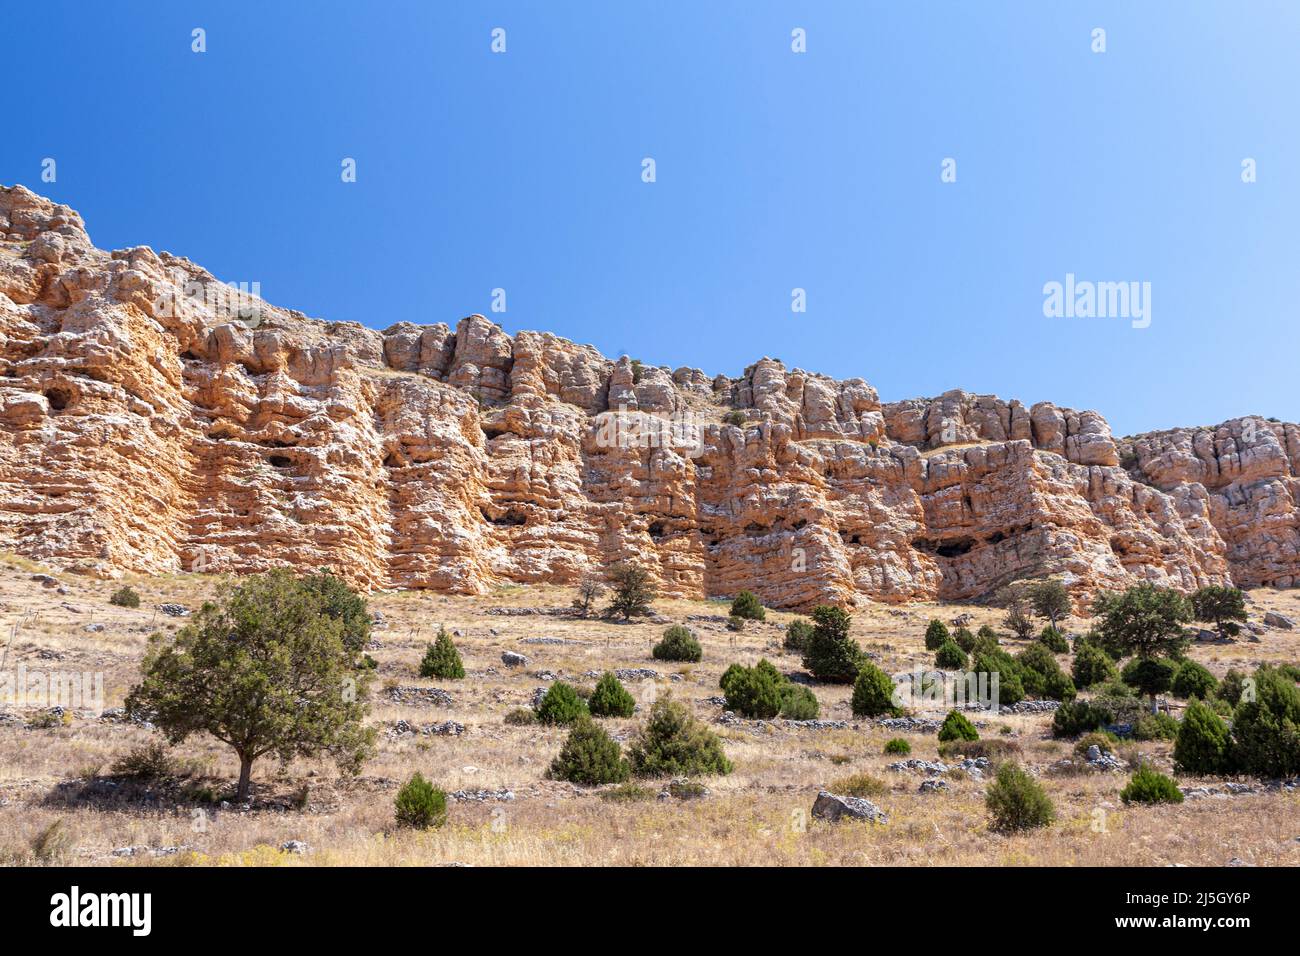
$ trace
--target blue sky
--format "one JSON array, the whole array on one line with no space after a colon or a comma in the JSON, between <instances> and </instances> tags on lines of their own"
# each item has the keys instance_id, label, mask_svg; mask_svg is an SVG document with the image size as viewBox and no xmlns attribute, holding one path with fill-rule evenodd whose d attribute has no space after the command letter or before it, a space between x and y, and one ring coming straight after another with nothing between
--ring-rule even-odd
<instances>
[{"instance_id":1,"label":"blue sky","mask_svg":"<svg viewBox=\"0 0 1300 956\"><path fill-rule=\"evenodd\" d=\"M647 362L735 375L763 354L838 377L863 376L889 401L957 388L1103 411L1118 434L1258 414L1300 421L1294 378L1300 298L1300 3L813 2L507 3L434 2L84 3L44 0L5 9L10 120L0 148L0 183L20 183L79 209L101 248L145 244L190 257L227 281L259 282L267 300L317 316L383 328L401 319L428 324L482 311L510 330L543 329ZM1151 323L1043 316L1043 286L1070 273L1085 281L1151 282ZM342 158L357 160L357 182L341 182ZM791 312L791 289L806 289L807 312ZM207 52L191 52L192 28L206 29ZM57 182L40 181L43 158L57 160ZM807 53L791 52L793 28L806 29ZM492 314L492 289L505 288L507 312ZM957 182L941 183L941 162L956 159ZM491 52L491 30L506 30L506 53ZM1256 160L1257 182L1242 183L1242 162ZM643 158L655 159L656 182L642 182ZM1106 30L1106 52L1091 51L1096 27Z\"/></svg>"}]
</instances>

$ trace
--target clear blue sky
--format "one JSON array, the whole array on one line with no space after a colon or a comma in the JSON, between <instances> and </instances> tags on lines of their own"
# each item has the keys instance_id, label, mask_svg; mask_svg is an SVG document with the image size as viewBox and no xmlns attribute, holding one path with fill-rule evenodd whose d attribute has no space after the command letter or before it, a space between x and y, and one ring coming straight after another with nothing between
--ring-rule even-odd
<instances>
[{"instance_id":1,"label":"clear blue sky","mask_svg":"<svg viewBox=\"0 0 1300 956\"><path fill-rule=\"evenodd\" d=\"M1300 291L1300 4L1292 2L679 2L172 2L44 0L5 7L4 30L9 122L0 146L0 183L21 183L79 209L101 248L146 244L190 257L226 281L258 281L267 300L317 316L385 327L400 319L429 324L483 311L508 329L547 329L613 354L734 375L763 354L838 377L863 376L889 401L957 388L1103 411L1119 434L1256 413L1300 420L1296 375ZM1151 327L1134 330L1126 319L1045 319L1043 283L1079 279L1152 283ZM357 159L357 183L340 182L342 158ZM793 287L807 289L807 313L790 312ZM808 53L791 53L792 28L806 29ZM492 316L490 294L505 287L508 312ZM57 159L57 183L39 181L44 157ZM957 159L957 183L939 181L944 157ZM207 53L191 53L192 28L207 30ZM507 53L490 52L492 28L506 29ZM1257 160L1258 182L1240 181L1244 157ZM656 159L657 182L641 182L642 158ZM1106 29L1106 53L1091 52L1093 28Z\"/></svg>"}]
</instances>

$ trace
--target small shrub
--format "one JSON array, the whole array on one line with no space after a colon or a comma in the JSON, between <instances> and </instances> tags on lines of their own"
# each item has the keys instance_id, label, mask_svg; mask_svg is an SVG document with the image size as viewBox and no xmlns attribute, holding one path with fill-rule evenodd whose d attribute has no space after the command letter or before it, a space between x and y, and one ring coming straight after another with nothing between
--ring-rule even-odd
<instances>
[{"instance_id":1,"label":"small shrub","mask_svg":"<svg viewBox=\"0 0 1300 956\"><path fill-rule=\"evenodd\" d=\"M936 667L948 670L956 670L964 668L967 663L967 655L953 640L948 639L938 648L935 654Z\"/></svg>"},{"instance_id":2,"label":"small shrub","mask_svg":"<svg viewBox=\"0 0 1300 956\"><path fill-rule=\"evenodd\" d=\"M687 706L665 696L654 702L648 719L629 748L630 763L634 773L640 777L688 776L731 773L732 765L725 755L720 738L692 716Z\"/></svg>"},{"instance_id":3,"label":"small shrub","mask_svg":"<svg viewBox=\"0 0 1300 956\"><path fill-rule=\"evenodd\" d=\"M397 825L404 827L418 829L429 829L443 826L447 817L446 794L428 782L420 773L416 772L400 789L395 800L395 814Z\"/></svg>"},{"instance_id":4,"label":"small shrub","mask_svg":"<svg viewBox=\"0 0 1300 956\"><path fill-rule=\"evenodd\" d=\"M932 619L929 623L925 632L924 641L927 650L936 651L950 638L948 628L939 619Z\"/></svg>"},{"instance_id":5,"label":"small shrub","mask_svg":"<svg viewBox=\"0 0 1300 956\"><path fill-rule=\"evenodd\" d=\"M860 773L833 781L830 788L832 792L838 795L868 798L878 797L888 792L890 788L884 781L865 773Z\"/></svg>"},{"instance_id":6,"label":"small shrub","mask_svg":"<svg viewBox=\"0 0 1300 956\"><path fill-rule=\"evenodd\" d=\"M589 711L593 716L630 718L635 710L635 700L612 672L606 672L599 680L588 702Z\"/></svg>"},{"instance_id":7,"label":"small shrub","mask_svg":"<svg viewBox=\"0 0 1300 956\"><path fill-rule=\"evenodd\" d=\"M1176 737L1173 753L1176 768L1185 773L1209 775L1223 773L1228 769L1230 741L1228 725L1200 700L1192 699L1187 707Z\"/></svg>"},{"instance_id":8,"label":"small shrub","mask_svg":"<svg viewBox=\"0 0 1300 956\"><path fill-rule=\"evenodd\" d=\"M581 717L588 715L588 708L586 703L572 686L562 681L557 681L551 685L547 692L538 703L535 714L540 723L555 725L570 725Z\"/></svg>"},{"instance_id":9,"label":"small shrub","mask_svg":"<svg viewBox=\"0 0 1300 956\"><path fill-rule=\"evenodd\" d=\"M1091 643L1082 643L1077 647L1072 667L1072 675L1077 688L1084 689L1115 679L1118 675L1113 661L1102 649Z\"/></svg>"},{"instance_id":10,"label":"small shrub","mask_svg":"<svg viewBox=\"0 0 1300 956\"><path fill-rule=\"evenodd\" d=\"M939 756L946 758L971 758L984 757L993 762L999 762L1020 755L1023 749L1017 741L993 739L987 740L982 739L970 740L959 739L942 742L938 748Z\"/></svg>"},{"instance_id":11,"label":"small shrub","mask_svg":"<svg viewBox=\"0 0 1300 956\"><path fill-rule=\"evenodd\" d=\"M1166 803L1178 804L1183 802L1184 798L1175 781L1144 763L1138 768L1120 794L1121 799L1125 804L1134 802L1151 804Z\"/></svg>"},{"instance_id":12,"label":"small shrub","mask_svg":"<svg viewBox=\"0 0 1300 956\"><path fill-rule=\"evenodd\" d=\"M726 626L729 631L736 632L743 632L745 624L745 618L736 615L732 615L727 618Z\"/></svg>"},{"instance_id":13,"label":"small shrub","mask_svg":"<svg viewBox=\"0 0 1300 956\"><path fill-rule=\"evenodd\" d=\"M1230 669L1225 675L1218 687L1217 696L1235 708L1240 702L1246 681L1246 675L1235 669Z\"/></svg>"},{"instance_id":14,"label":"small shrub","mask_svg":"<svg viewBox=\"0 0 1300 956\"><path fill-rule=\"evenodd\" d=\"M507 713L504 718L504 722L509 725L529 725L537 723L537 715L534 710L527 708L515 708Z\"/></svg>"},{"instance_id":15,"label":"small shrub","mask_svg":"<svg viewBox=\"0 0 1300 956\"><path fill-rule=\"evenodd\" d=\"M787 624L783 645L786 650L801 652L806 649L807 644L813 633L813 625L805 619L798 618Z\"/></svg>"},{"instance_id":16,"label":"small shrub","mask_svg":"<svg viewBox=\"0 0 1300 956\"><path fill-rule=\"evenodd\" d=\"M995 648L1000 646L1000 639L996 630L987 624L981 626L976 633L977 645Z\"/></svg>"},{"instance_id":17,"label":"small shrub","mask_svg":"<svg viewBox=\"0 0 1300 956\"><path fill-rule=\"evenodd\" d=\"M428 645L419 668L419 674L422 678L453 679L462 679L466 675L459 653L445 627L440 627L434 642Z\"/></svg>"},{"instance_id":18,"label":"small shrub","mask_svg":"<svg viewBox=\"0 0 1300 956\"><path fill-rule=\"evenodd\" d=\"M1051 801L1039 783L1016 763L1006 762L998 768L995 781L990 785L986 794L986 804L991 816L991 829L1003 832L1017 832L1049 825L1055 817L1055 811Z\"/></svg>"},{"instance_id":19,"label":"small shrub","mask_svg":"<svg viewBox=\"0 0 1300 956\"><path fill-rule=\"evenodd\" d=\"M1025 688L1020 675L1021 668L1017 661L1004 651L998 648L978 650L971 670L978 674L998 675L998 705L1013 705L1025 698ZM991 688L992 679L991 675L989 680Z\"/></svg>"},{"instance_id":20,"label":"small shrub","mask_svg":"<svg viewBox=\"0 0 1300 956\"><path fill-rule=\"evenodd\" d=\"M1171 689L1174 696L1181 699L1198 698L1204 700L1208 699L1217 691L1218 683L1209 670L1202 665L1192 660L1184 660L1178 666L1173 678Z\"/></svg>"},{"instance_id":21,"label":"small shrub","mask_svg":"<svg viewBox=\"0 0 1300 956\"><path fill-rule=\"evenodd\" d=\"M633 782L626 782L618 786L601 792L600 797L605 800L612 802L634 802L647 801L656 798L659 791Z\"/></svg>"},{"instance_id":22,"label":"small shrub","mask_svg":"<svg viewBox=\"0 0 1300 956\"><path fill-rule=\"evenodd\" d=\"M950 710L939 729L937 738L942 742L960 740L974 741L980 739L977 730L965 715L956 710Z\"/></svg>"},{"instance_id":23,"label":"small shrub","mask_svg":"<svg viewBox=\"0 0 1300 956\"><path fill-rule=\"evenodd\" d=\"M873 663L864 660L856 677L851 702L853 716L870 717L885 715L898 716L902 711L894 703L895 683L885 672Z\"/></svg>"},{"instance_id":24,"label":"small shrub","mask_svg":"<svg viewBox=\"0 0 1300 956\"><path fill-rule=\"evenodd\" d=\"M618 743L601 727L589 718L580 718L575 723L559 754L549 768L552 778L590 786L625 781L630 774L630 767L623 757Z\"/></svg>"},{"instance_id":25,"label":"small shrub","mask_svg":"<svg viewBox=\"0 0 1300 956\"><path fill-rule=\"evenodd\" d=\"M172 775L174 771L173 763L164 744L155 741L133 749L116 760L110 768L110 772L115 775L140 780L157 780L166 778Z\"/></svg>"},{"instance_id":26,"label":"small shrub","mask_svg":"<svg viewBox=\"0 0 1300 956\"><path fill-rule=\"evenodd\" d=\"M731 616L747 620L764 621L767 612L755 594L747 590L743 590L734 598L730 611Z\"/></svg>"},{"instance_id":27,"label":"small shrub","mask_svg":"<svg viewBox=\"0 0 1300 956\"><path fill-rule=\"evenodd\" d=\"M735 670L728 668L724 689L727 709L753 719L771 719L780 712L782 704L782 690L786 680L782 674L766 660L762 659L753 667L741 667Z\"/></svg>"},{"instance_id":28,"label":"small shrub","mask_svg":"<svg viewBox=\"0 0 1300 956\"><path fill-rule=\"evenodd\" d=\"M909 741L903 738L892 738L884 744L883 752L886 754L909 755L913 750Z\"/></svg>"},{"instance_id":29,"label":"small shrub","mask_svg":"<svg viewBox=\"0 0 1300 956\"><path fill-rule=\"evenodd\" d=\"M1167 713L1148 714L1138 716L1133 725L1131 736L1137 741L1168 740L1175 740L1178 734L1180 725L1177 719Z\"/></svg>"},{"instance_id":30,"label":"small shrub","mask_svg":"<svg viewBox=\"0 0 1300 956\"><path fill-rule=\"evenodd\" d=\"M108 602L112 605L128 608L138 608L142 602L140 596L131 586L124 586L113 592Z\"/></svg>"},{"instance_id":31,"label":"small shrub","mask_svg":"<svg viewBox=\"0 0 1300 956\"><path fill-rule=\"evenodd\" d=\"M1064 654L1070 651L1069 641L1057 630L1050 625L1041 630L1038 640L1050 649L1054 654Z\"/></svg>"},{"instance_id":32,"label":"small shrub","mask_svg":"<svg viewBox=\"0 0 1300 956\"><path fill-rule=\"evenodd\" d=\"M723 416L723 420L726 424L739 427L743 427L746 422L746 416L741 410L733 410L728 412Z\"/></svg>"},{"instance_id":33,"label":"small shrub","mask_svg":"<svg viewBox=\"0 0 1300 956\"><path fill-rule=\"evenodd\" d=\"M1097 746L1102 752L1114 754L1117 742L1117 738L1112 734L1102 731L1093 731L1082 735L1076 743L1073 749L1074 754L1079 757L1086 757L1088 750L1093 746Z\"/></svg>"},{"instance_id":34,"label":"small shrub","mask_svg":"<svg viewBox=\"0 0 1300 956\"><path fill-rule=\"evenodd\" d=\"M702 655L702 647L688 628L680 625L673 625L666 630L661 641L654 646L652 652L653 657L658 660L693 662L701 661Z\"/></svg>"},{"instance_id":35,"label":"small shrub","mask_svg":"<svg viewBox=\"0 0 1300 956\"><path fill-rule=\"evenodd\" d=\"M1020 676L1026 692L1035 697L1065 701L1072 700L1077 694L1072 680L1061 669L1049 647L1044 642L1035 642L1018 656L1017 661L1021 668Z\"/></svg>"},{"instance_id":36,"label":"small shrub","mask_svg":"<svg viewBox=\"0 0 1300 956\"><path fill-rule=\"evenodd\" d=\"M1053 736L1058 738L1075 736L1099 729L1109 722L1107 712L1088 701L1075 701L1064 703L1054 712L1052 727Z\"/></svg>"},{"instance_id":37,"label":"small shrub","mask_svg":"<svg viewBox=\"0 0 1300 956\"><path fill-rule=\"evenodd\" d=\"M809 688L786 681L781 690L781 706L780 715L786 719L795 720L811 720L817 718L820 710L818 701L815 695Z\"/></svg>"}]
</instances>

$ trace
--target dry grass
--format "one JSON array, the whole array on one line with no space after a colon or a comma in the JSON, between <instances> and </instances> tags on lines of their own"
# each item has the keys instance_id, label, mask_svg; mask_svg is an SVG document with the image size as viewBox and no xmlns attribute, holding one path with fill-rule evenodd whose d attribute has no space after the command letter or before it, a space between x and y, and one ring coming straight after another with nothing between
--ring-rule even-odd
<instances>
[{"instance_id":1,"label":"dry grass","mask_svg":"<svg viewBox=\"0 0 1300 956\"><path fill-rule=\"evenodd\" d=\"M479 865L811 865L906 864L929 865L1223 865L1233 858L1264 865L1300 865L1300 797L1279 793L1193 800L1179 806L1123 807L1117 796L1127 777L1115 773L1041 777L1058 809L1059 822L1044 832L1006 837L987 831L981 779L950 779L947 793L918 794L921 775L889 771L883 743L898 733L862 721L847 731L715 725L736 768L731 776L708 780L709 796L689 801L653 799L659 787L587 790L544 778L563 740L563 729L504 724L505 713L527 704L543 670L591 687L594 673L617 667L649 667L662 675L655 689L689 701L705 721L719 716L717 680L727 664L766 656L786 671L799 669L799 659L781 650L782 630L792 615L777 613L737 635L725 629L727 606L717 602L662 600L655 610L677 622L693 615L706 657L695 666L654 662L648 650L665 625L487 614L492 607L566 607L574 595L567 588L507 587L477 598L412 592L373 595L389 626L375 633L379 681L372 718L384 731L400 718L421 725L451 719L468 726L463 737L381 738L378 755L355 781L341 777L328 762L258 763L256 809L244 812L203 802L230 793L237 770L232 754L213 740L198 737L175 749L176 781L123 785L115 801L85 795L83 786L156 735L129 725L83 718L33 730L20 721L0 723L0 863L128 865L474 864ZM113 608L107 598L121 583L58 575L67 595L29 580L39 567L0 555L0 642L19 624L7 665L104 672L107 707L118 706L136 677L148 634L180 623L154 611L163 601L197 606L216 586L217 578L190 575L127 578L144 599L141 609ZM921 640L926 621L969 611L981 623L996 623L999 613L986 608L920 605L899 609L873 605L854 615L854 636L891 671L929 663ZM449 825L429 834L394 830L392 804L395 788L417 769L447 791L511 789L514 801L452 802ZM889 815L889 825L828 824L808 818L816 791L853 777ZM1260 641L1198 647L1191 653L1217 673L1265 661L1295 661L1297 637L1275 630ZM1047 737L1045 716L990 719L984 735L1019 743L1025 764L1040 773L1072 748ZM453 630L468 673L464 681L428 682L415 677L419 657L440 623ZM384 697L382 686L441 686L455 697L451 707L398 705ZM848 687L816 687L824 719L850 720ZM1300 594L1256 591L1256 604L1300 616ZM184 848L168 856L114 857L113 849L130 845ZM908 734L915 758L938 759L934 735ZM519 650L532 660L523 671L509 671L499 660L504 650ZM1150 743L1136 748L1168 770L1169 744ZM276 849L287 840L305 840L313 851L298 857ZM609 720L610 731L625 740L640 720ZM526 644L531 637L561 638L574 644ZM631 683L628 690L645 701L648 687Z\"/></svg>"}]
</instances>

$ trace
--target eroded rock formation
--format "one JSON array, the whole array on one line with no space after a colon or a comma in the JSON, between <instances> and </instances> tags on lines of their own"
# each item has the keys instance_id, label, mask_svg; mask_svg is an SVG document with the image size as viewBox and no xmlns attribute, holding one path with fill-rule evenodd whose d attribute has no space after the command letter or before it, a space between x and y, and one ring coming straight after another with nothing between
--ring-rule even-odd
<instances>
[{"instance_id":1,"label":"eroded rock formation","mask_svg":"<svg viewBox=\"0 0 1300 956\"><path fill-rule=\"evenodd\" d=\"M884 405L864 380L837 381L762 358L737 379L639 365L541 332L510 336L480 315L430 327L401 323L381 332L353 323L324 322L238 295L188 260L142 247L106 252L94 248L77 213L16 187L0 191L0 547L86 573L259 570L274 565L334 568L362 586L480 591L501 582L569 582L624 558L650 566L666 593L715 596L750 588L772 607L806 607L817 602L978 597L1017 577L1058 574L1082 592L1147 580L1189 589L1209 582L1300 584L1300 427L1254 418L1115 441L1102 415L956 392Z\"/></svg>"}]
</instances>

